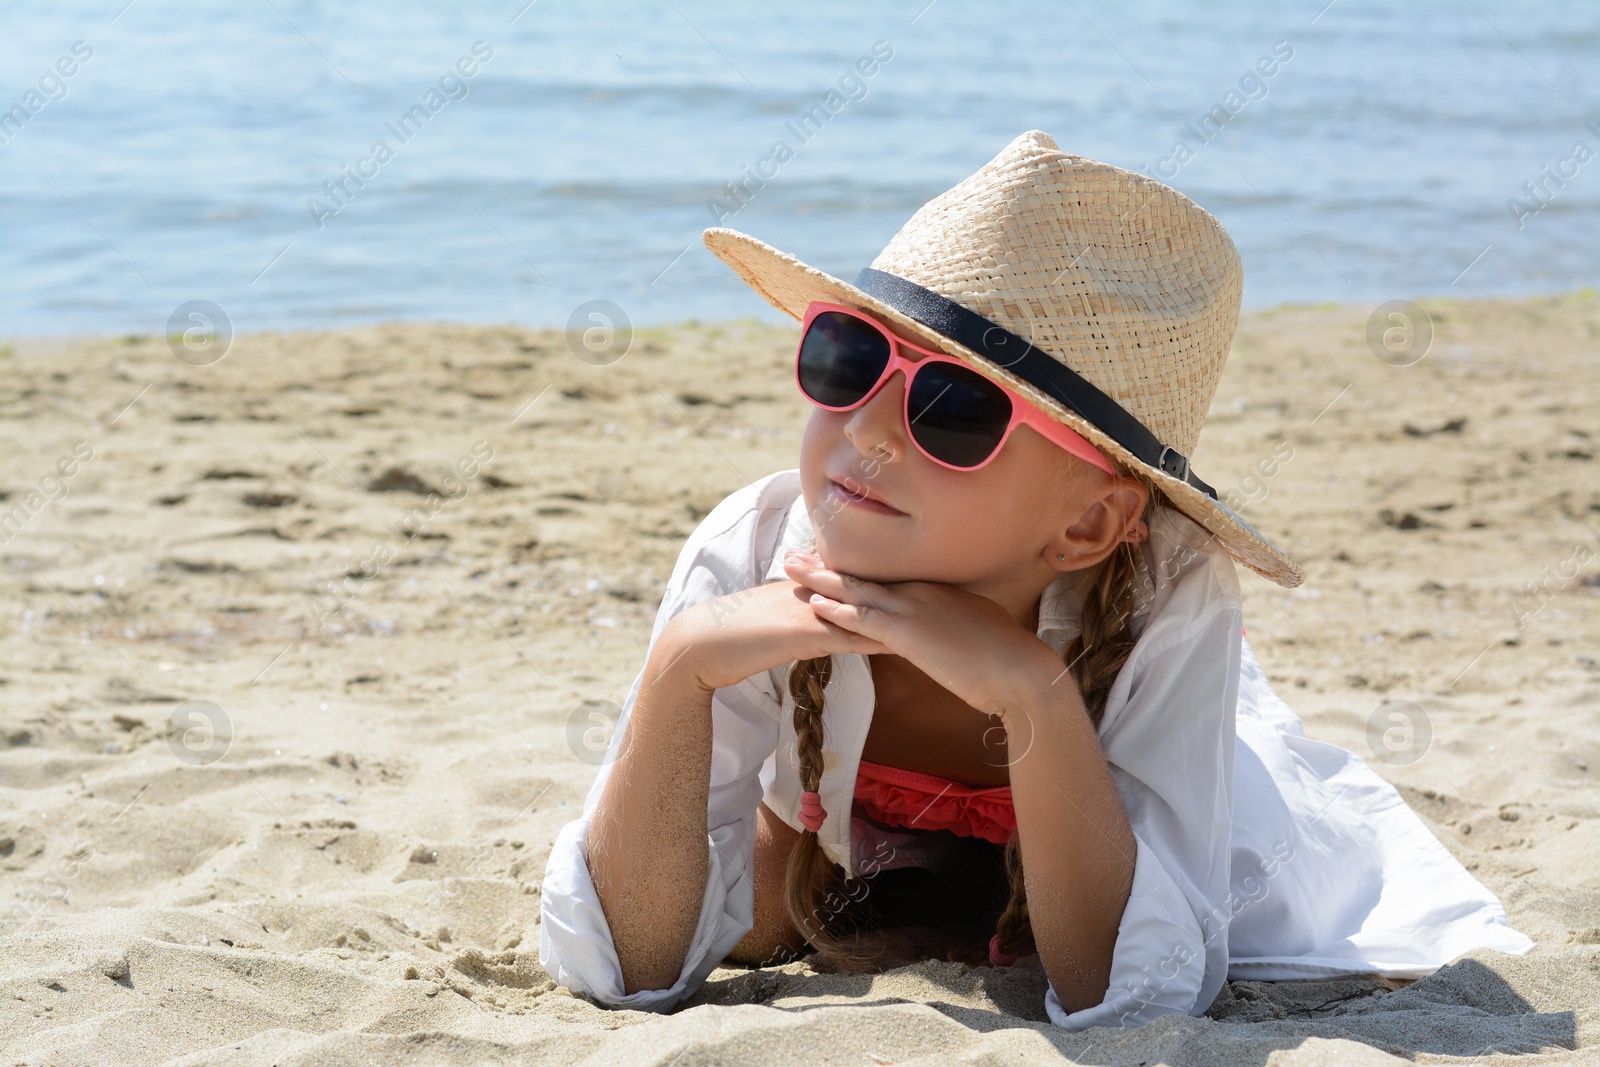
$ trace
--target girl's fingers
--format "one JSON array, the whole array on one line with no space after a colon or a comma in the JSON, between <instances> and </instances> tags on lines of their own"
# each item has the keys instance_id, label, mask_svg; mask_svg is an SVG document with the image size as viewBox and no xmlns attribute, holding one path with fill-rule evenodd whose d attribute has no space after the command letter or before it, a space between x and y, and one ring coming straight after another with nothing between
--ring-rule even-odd
<instances>
[{"instance_id":1,"label":"girl's fingers","mask_svg":"<svg viewBox=\"0 0 1600 1067\"><path fill-rule=\"evenodd\" d=\"M847 581L846 576L800 556L786 558L785 569L791 579L836 601L848 604L866 604L885 606L891 595L890 591L881 585L851 576Z\"/></svg>"},{"instance_id":2,"label":"girl's fingers","mask_svg":"<svg viewBox=\"0 0 1600 1067\"><path fill-rule=\"evenodd\" d=\"M875 640L882 640L880 634L882 614L869 606L839 602L819 593L813 593L808 603L819 616L841 627Z\"/></svg>"},{"instance_id":3,"label":"girl's fingers","mask_svg":"<svg viewBox=\"0 0 1600 1067\"><path fill-rule=\"evenodd\" d=\"M831 619L826 614L827 608L819 609L819 605L810 605L816 615L816 619L831 630L837 630L850 640L851 645L850 652L864 656L884 656L894 652L885 643ZM831 605L838 606L837 601L818 596Z\"/></svg>"}]
</instances>

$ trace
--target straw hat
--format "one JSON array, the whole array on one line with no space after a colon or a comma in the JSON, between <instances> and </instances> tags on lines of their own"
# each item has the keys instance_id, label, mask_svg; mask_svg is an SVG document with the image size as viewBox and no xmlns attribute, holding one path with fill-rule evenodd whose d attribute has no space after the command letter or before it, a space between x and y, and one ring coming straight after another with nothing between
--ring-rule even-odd
<instances>
[{"instance_id":1,"label":"straw hat","mask_svg":"<svg viewBox=\"0 0 1600 1067\"><path fill-rule=\"evenodd\" d=\"M722 226L704 230L704 244L768 302L798 320L815 299L868 310L913 342L965 361L980 373L1011 388L1124 464L1149 476L1179 510L1211 533L1233 558L1284 587L1303 581L1298 566L1223 502L1188 466L1237 326L1243 282L1239 255L1221 223L1182 193L1139 173L1061 151L1047 133L1031 129L1016 138L982 168L919 209L851 285L745 234Z\"/></svg>"}]
</instances>

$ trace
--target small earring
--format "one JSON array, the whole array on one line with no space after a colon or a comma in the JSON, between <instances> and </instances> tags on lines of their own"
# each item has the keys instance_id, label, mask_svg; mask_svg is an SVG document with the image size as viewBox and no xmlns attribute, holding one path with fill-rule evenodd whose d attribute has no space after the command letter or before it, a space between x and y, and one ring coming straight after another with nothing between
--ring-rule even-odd
<instances>
[{"instance_id":1,"label":"small earring","mask_svg":"<svg viewBox=\"0 0 1600 1067\"><path fill-rule=\"evenodd\" d=\"M1065 558L1064 554L1058 554L1058 560L1064 560Z\"/></svg>"}]
</instances>

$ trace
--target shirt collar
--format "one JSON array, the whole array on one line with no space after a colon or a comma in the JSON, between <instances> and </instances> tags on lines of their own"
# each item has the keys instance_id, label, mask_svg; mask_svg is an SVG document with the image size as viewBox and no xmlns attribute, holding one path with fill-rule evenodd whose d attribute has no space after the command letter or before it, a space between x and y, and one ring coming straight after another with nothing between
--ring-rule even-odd
<instances>
[{"instance_id":1,"label":"shirt collar","mask_svg":"<svg viewBox=\"0 0 1600 1067\"><path fill-rule=\"evenodd\" d=\"M773 557L763 576L763 581L782 580L787 578L784 569L784 555L791 550L807 550L812 544L813 526L805 505L803 493L798 493L789 507Z\"/></svg>"}]
</instances>

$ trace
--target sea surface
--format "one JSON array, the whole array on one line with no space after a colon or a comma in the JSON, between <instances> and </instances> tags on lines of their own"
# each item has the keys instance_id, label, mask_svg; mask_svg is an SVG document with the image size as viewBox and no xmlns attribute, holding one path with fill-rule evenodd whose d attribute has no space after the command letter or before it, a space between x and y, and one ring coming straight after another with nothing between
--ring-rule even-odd
<instances>
[{"instance_id":1,"label":"sea surface","mask_svg":"<svg viewBox=\"0 0 1600 1067\"><path fill-rule=\"evenodd\" d=\"M562 326L601 300L635 324L780 316L702 247L703 227L732 225L849 280L921 205L982 165L1022 130L1041 128L1072 152L1151 174L1183 191L1224 221L1244 258L1246 305L1567 291L1600 278L1600 4L1585 2L1086 3L818 2L784 7L671 0L643 3L321 4L279 0L6 3L0 23L0 336L165 332L176 308L200 300L220 307L236 333L413 319ZM1227 116L1197 135L1203 115ZM821 103L827 120L800 124Z\"/></svg>"}]
</instances>

